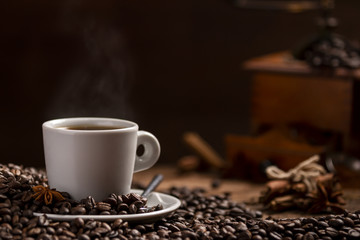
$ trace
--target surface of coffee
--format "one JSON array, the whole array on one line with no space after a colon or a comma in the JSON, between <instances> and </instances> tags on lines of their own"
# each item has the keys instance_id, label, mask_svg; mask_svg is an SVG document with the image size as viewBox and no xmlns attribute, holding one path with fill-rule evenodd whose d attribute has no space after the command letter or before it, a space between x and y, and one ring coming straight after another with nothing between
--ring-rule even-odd
<instances>
[{"instance_id":1,"label":"surface of coffee","mask_svg":"<svg viewBox=\"0 0 360 240\"><path fill-rule=\"evenodd\" d=\"M113 126L97 125L75 125L73 126L66 126L58 127L59 129L76 130L84 130L88 131L95 130L110 130L123 129L124 127Z\"/></svg>"}]
</instances>

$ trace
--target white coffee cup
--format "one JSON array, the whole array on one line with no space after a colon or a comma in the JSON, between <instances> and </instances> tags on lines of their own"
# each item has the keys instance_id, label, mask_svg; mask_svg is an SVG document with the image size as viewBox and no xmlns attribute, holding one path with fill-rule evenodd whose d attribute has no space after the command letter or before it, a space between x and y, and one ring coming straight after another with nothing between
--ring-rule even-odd
<instances>
[{"instance_id":1,"label":"white coffee cup","mask_svg":"<svg viewBox=\"0 0 360 240\"><path fill-rule=\"evenodd\" d=\"M133 173L147 169L154 165L158 159L160 154L160 146L158 140L151 133L144 131L139 131L136 123L120 119L106 118L97 118L88 117L84 118L67 118L48 121L43 124L43 134L45 161L46 169L50 188L54 188L58 191L68 192L74 200L80 200L90 195L97 201L104 200L110 193L121 194L126 194L130 192ZM142 144L145 150L141 156L136 156L137 148Z\"/></svg>"}]
</instances>

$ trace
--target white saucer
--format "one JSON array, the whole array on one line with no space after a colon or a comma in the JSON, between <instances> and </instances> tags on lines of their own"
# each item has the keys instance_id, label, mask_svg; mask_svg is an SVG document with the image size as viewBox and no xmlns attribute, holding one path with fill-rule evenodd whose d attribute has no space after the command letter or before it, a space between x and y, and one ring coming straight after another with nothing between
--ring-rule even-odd
<instances>
[{"instance_id":1,"label":"white saucer","mask_svg":"<svg viewBox=\"0 0 360 240\"><path fill-rule=\"evenodd\" d=\"M133 222L153 222L162 218L166 216L170 213L179 208L181 203L180 200L173 196L163 193L153 192L146 198L148 199L147 206L150 207L160 204L164 207L162 208L164 209L146 213L133 214L115 215L71 215L53 214L33 212L34 216L46 215L50 219L61 221L70 221L76 218L89 219L105 221L113 221L119 218L123 219L124 221ZM140 194L144 191L140 190L132 189L131 192Z\"/></svg>"}]
</instances>

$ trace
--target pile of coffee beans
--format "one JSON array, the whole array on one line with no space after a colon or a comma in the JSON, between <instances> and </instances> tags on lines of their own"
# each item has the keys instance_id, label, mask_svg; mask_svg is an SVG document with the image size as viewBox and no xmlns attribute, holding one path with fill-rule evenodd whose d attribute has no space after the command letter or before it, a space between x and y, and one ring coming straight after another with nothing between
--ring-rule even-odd
<instances>
[{"instance_id":1,"label":"pile of coffee beans","mask_svg":"<svg viewBox=\"0 0 360 240\"><path fill-rule=\"evenodd\" d=\"M34 202L30 207L33 211L37 211L43 213L61 214L84 215L115 215L134 214L151 212L163 209L163 205L159 204L155 206L149 207L146 205L147 201L147 198L142 197L138 194L134 193L123 195L110 194L108 198L100 202L96 202L94 198L90 196L86 198L79 201L75 201L71 199L67 193L62 192L61 194L66 197L64 201L60 201L50 205L46 205L40 202Z\"/></svg>"},{"instance_id":2,"label":"pile of coffee beans","mask_svg":"<svg viewBox=\"0 0 360 240\"><path fill-rule=\"evenodd\" d=\"M360 239L360 211L352 212L347 212L341 215L331 215L307 218L287 219L275 219L269 218L263 219L261 212L252 210L243 204L231 201L228 194L210 196L202 189L193 189L174 187L169 189L167 193L177 197L181 200L181 207L166 217L153 223L130 223L120 219L110 222L78 219L60 222L49 219L45 216L33 217L34 208L33 200L28 193L33 185L46 184L46 175L42 172L32 168L25 168L11 164L8 165L0 165L0 239L53 239L57 240L70 239L162 239L276 239ZM106 209L98 209L98 211L110 211ZM70 212L75 210L69 208Z\"/></svg>"}]
</instances>

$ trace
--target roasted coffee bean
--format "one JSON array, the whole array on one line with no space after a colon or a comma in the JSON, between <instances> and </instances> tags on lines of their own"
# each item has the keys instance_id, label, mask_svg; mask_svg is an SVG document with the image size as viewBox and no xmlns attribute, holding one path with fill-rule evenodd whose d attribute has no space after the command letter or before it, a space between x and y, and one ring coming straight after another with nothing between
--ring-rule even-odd
<instances>
[{"instance_id":1,"label":"roasted coffee bean","mask_svg":"<svg viewBox=\"0 0 360 240\"><path fill-rule=\"evenodd\" d=\"M78 236L78 240L90 240L91 239L89 235L83 234L82 234Z\"/></svg>"},{"instance_id":2,"label":"roasted coffee bean","mask_svg":"<svg viewBox=\"0 0 360 240\"><path fill-rule=\"evenodd\" d=\"M125 203L120 203L117 207L117 211L123 211L127 212L129 210L129 206Z\"/></svg>"},{"instance_id":3,"label":"roasted coffee bean","mask_svg":"<svg viewBox=\"0 0 360 240\"><path fill-rule=\"evenodd\" d=\"M85 229L90 229L90 230L95 228L97 224L96 221L92 220L90 220L86 222L84 226Z\"/></svg>"},{"instance_id":4,"label":"roasted coffee bean","mask_svg":"<svg viewBox=\"0 0 360 240\"><path fill-rule=\"evenodd\" d=\"M69 214L70 213L70 209L64 206L60 206L62 207L59 209L59 214Z\"/></svg>"},{"instance_id":5,"label":"roasted coffee bean","mask_svg":"<svg viewBox=\"0 0 360 240\"><path fill-rule=\"evenodd\" d=\"M327 235L333 238L337 237L338 235L338 231L335 229L331 227L327 227L325 230Z\"/></svg>"},{"instance_id":6,"label":"roasted coffee bean","mask_svg":"<svg viewBox=\"0 0 360 240\"><path fill-rule=\"evenodd\" d=\"M302 224L305 224L310 223L314 225L318 225L318 221L319 222L316 218L313 217L309 217L311 218L305 218L302 220Z\"/></svg>"},{"instance_id":7,"label":"roasted coffee bean","mask_svg":"<svg viewBox=\"0 0 360 240\"><path fill-rule=\"evenodd\" d=\"M40 234L41 232L41 228L39 227L35 227L33 228L32 228L26 233L30 236L36 236Z\"/></svg>"},{"instance_id":8,"label":"roasted coffee bean","mask_svg":"<svg viewBox=\"0 0 360 240\"><path fill-rule=\"evenodd\" d=\"M111 210L111 205L109 203L103 202L98 202L95 207L96 207L97 210L102 211L107 211Z\"/></svg>"},{"instance_id":9,"label":"roasted coffee bean","mask_svg":"<svg viewBox=\"0 0 360 240\"><path fill-rule=\"evenodd\" d=\"M120 219L115 220L112 224L112 228L115 229L116 229L120 228L123 222L123 220L119 218Z\"/></svg>"},{"instance_id":10,"label":"roasted coffee bean","mask_svg":"<svg viewBox=\"0 0 360 240\"><path fill-rule=\"evenodd\" d=\"M169 237L169 233L170 231L163 229L161 229L157 231L157 233L160 237L161 238L168 238Z\"/></svg>"},{"instance_id":11,"label":"roasted coffee bean","mask_svg":"<svg viewBox=\"0 0 360 240\"><path fill-rule=\"evenodd\" d=\"M139 232L144 233L146 232L146 227L143 225L136 225L134 228L138 230Z\"/></svg>"},{"instance_id":12,"label":"roasted coffee bean","mask_svg":"<svg viewBox=\"0 0 360 240\"><path fill-rule=\"evenodd\" d=\"M74 215L83 215L87 212L86 211L85 207L84 207L80 205L72 208L71 209L71 214Z\"/></svg>"},{"instance_id":13,"label":"roasted coffee bean","mask_svg":"<svg viewBox=\"0 0 360 240\"><path fill-rule=\"evenodd\" d=\"M108 203L112 206L115 206L117 203L117 195L115 194L111 194L109 197L104 200L104 202Z\"/></svg>"},{"instance_id":14,"label":"roasted coffee bean","mask_svg":"<svg viewBox=\"0 0 360 240\"><path fill-rule=\"evenodd\" d=\"M354 227L354 221L349 217L345 217L343 220L345 225L349 227Z\"/></svg>"},{"instance_id":15,"label":"roasted coffee bean","mask_svg":"<svg viewBox=\"0 0 360 240\"><path fill-rule=\"evenodd\" d=\"M276 232L270 232L269 235L270 239L277 240L281 240L282 238L281 234L280 234Z\"/></svg>"},{"instance_id":16,"label":"roasted coffee bean","mask_svg":"<svg viewBox=\"0 0 360 240\"><path fill-rule=\"evenodd\" d=\"M138 208L144 207L145 206L145 202L144 201L136 200L138 201L134 201L133 204Z\"/></svg>"},{"instance_id":17,"label":"roasted coffee bean","mask_svg":"<svg viewBox=\"0 0 360 240\"><path fill-rule=\"evenodd\" d=\"M309 233L304 234L303 239L306 240L312 240L317 239L319 238L317 234L313 232L307 232Z\"/></svg>"},{"instance_id":18,"label":"roasted coffee bean","mask_svg":"<svg viewBox=\"0 0 360 240\"><path fill-rule=\"evenodd\" d=\"M336 218L334 219L330 219L328 223L329 225L330 226L334 228L339 229L343 226L344 226L344 221L340 219Z\"/></svg>"},{"instance_id":19,"label":"roasted coffee bean","mask_svg":"<svg viewBox=\"0 0 360 240\"><path fill-rule=\"evenodd\" d=\"M102 227L98 227L93 230L95 231L101 235L103 235L108 232L109 232L109 229L107 229Z\"/></svg>"},{"instance_id":20,"label":"roasted coffee bean","mask_svg":"<svg viewBox=\"0 0 360 240\"><path fill-rule=\"evenodd\" d=\"M84 220L83 219L78 217L79 218L75 218L72 222L72 224L78 228L83 228L85 223L84 224Z\"/></svg>"},{"instance_id":21,"label":"roasted coffee bean","mask_svg":"<svg viewBox=\"0 0 360 240\"><path fill-rule=\"evenodd\" d=\"M132 229L129 231L129 235L134 237L141 236L141 233L136 229Z\"/></svg>"},{"instance_id":22,"label":"roasted coffee bean","mask_svg":"<svg viewBox=\"0 0 360 240\"><path fill-rule=\"evenodd\" d=\"M252 233L248 230L244 230L246 231L243 231L239 233L236 234L238 239L245 240L251 239L252 235Z\"/></svg>"},{"instance_id":23,"label":"roasted coffee bean","mask_svg":"<svg viewBox=\"0 0 360 240\"><path fill-rule=\"evenodd\" d=\"M350 229L348 233L349 237L351 237L353 239L360 239L360 232L356 230L352 229Z\"/></svg>"},{"instance_id":24,"label":"roasted coffee bean","mask_svg":"<svg viewBox=\"0 0 360 240\"><path fill-rule=\"evenodd\" d=\"M304 228L296 227L298 228L293 228L293 230L292 230L295 234L298 233L305 234L306 230Z\"/></svg>"},{"instance_id":25,"label":"roasted coffee bean","mask_svg":"<svg viewBox=\"0 0 360 240\"><path fill-rule=\"evenodd\" d=\"M46 230L47 233L53 235L54 235L56 231L55 230L53 227L47 227Z\"/></svg>"},{"instance_id":26,"label":"roasted coffee bean","mask_svg":"<svg viewBox=\"0 0 360 240\"><path fill-rule=\"evenodd\" d=\"M134 214L136 213L138 209L135 204L131 204L129 207L129 213Z\"/></svg>"},{"instance_id":27,"label":"roasted coffee bean","mask_svg":"<svg viewBox=\"0 0 360 240\"><path fill-rule=\"evenodd\" d=\"M42 215L38 217L37 225L41 226L42 227L48 226L49 224L49 222L46 216L44 215Z\"/></svg>"},{"instance_id":28,"label":"roasted coffee bean","mask_svg":"<svg viewBox=\"0 0 360 240\"><path fill-rule=\"evenodd\" d=\"M186 238L194 240L197 239L197 235L193 232L188 230L185 230L181 231L181 234L182 238Z\"/></svg>"},{"instance_id":29,"label":"roasted coffee bean","mask_svg":"<svg viewBox=\"0 0 360 240\"><path fill-rule=\"evenodd\" d=\"M11 206L11 204L6 202L2 202L4 203L0 203L0 209L3 208L10 208Z\"/></svg>"},{"instance_id":30,"label":"roasted coffee bean","mask_svg":"<svg viewBox=\"0 0 360 240\"><path fill-rule=\"evenodd\" d=\"M110 215L110 211L102 211L98 214L101 215Z\"/></svg>"},{"instance_id":31,"label":"roasted coffee bean","mask_svg":"<svg viewBox=\"0 0 360 240\"><path fill-rule=\"evenodd\" d=\"M254 240L262 240L263 239L262 236L258 235L255 235L251 238Z\"/></svg>"},{"instance_id":32,"label":"roasted coffee bean","mask_svg":"<svg viewBox=\"0 0 360 240\"><path fill-rule=\"evenodd\" d=\"M90 196L89 195L86 199L82 200L82 202L87 210L90 210L94 208L96 204L95 199Z\"/></svg>"},{"instance_id":33,"label":"roasted coffee bean","mask_svg":"<svg viewBox=\"0 0 360 240\"><path fill-rule=\"evenodd\" d=\"M0 234L0 238L3 239L13 239L12 233L11 235L9 232L1 231Z\"/></svg>"},{"instance_id":34,"label":"roasted coffee bean","mask_svg":"<svg viewBox=\"0 0 360 240\"><path fill-rule=\"evenodd\" d=\"M318 223L321 227L325 228L330 226L329 225L327 222L323 221L319 221Z\"/></svg>"},{"instance_id":35,"label":"roasted coffee bean","mask_svg":"<svg viewBox=\"0 0 360 240\"><path fill-rule=\"evenodd\" d=\"M150 240L158 240L160 239L160 235L159 237L155 232L149 232L151 233L147 233L143 236L145 236L145 239Z\"/></svg>"}]
</instances>

